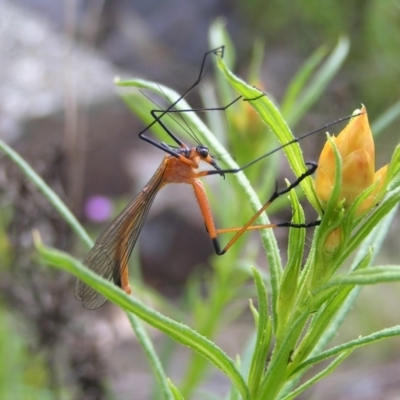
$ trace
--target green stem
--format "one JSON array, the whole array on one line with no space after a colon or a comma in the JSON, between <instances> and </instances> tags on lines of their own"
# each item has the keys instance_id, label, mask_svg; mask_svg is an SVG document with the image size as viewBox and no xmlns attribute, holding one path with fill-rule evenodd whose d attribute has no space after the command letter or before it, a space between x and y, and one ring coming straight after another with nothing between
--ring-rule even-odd
<instances>
[{"instance_id":1,"label":"green stem","mask_svg":"<svg viewBox=\"0 0 400 400\"><path fill-rule=\"evenodd\" d=\"M32 168L22 157L4 142L0 140L0 148L21 170L27 177L40 191L44 196L60 214L63 219L69 224L71 228L88 248L93 247L93 242L87 233L79 222L60 198Z\"/></svg>"}]
</instances>

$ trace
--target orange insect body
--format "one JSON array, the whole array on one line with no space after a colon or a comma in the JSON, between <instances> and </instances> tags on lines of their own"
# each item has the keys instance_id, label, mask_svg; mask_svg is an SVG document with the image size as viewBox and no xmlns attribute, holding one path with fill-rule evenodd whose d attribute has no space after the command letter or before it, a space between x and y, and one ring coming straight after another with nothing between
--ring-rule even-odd
<instances>
[{"instance_id":1,"label":"orange insect body","mask_svg":"<svg viewBox=\"0 0 400 400\"><path fill-rule=\"evenodd\" d=\"M177 157L167 154L161 164L145 187L141 191L99 237L83 263L100 275L112 281L127 293L131 293L128 272L128 261L155 196L162 187L170 183L182 183L191 184L204 217L207 229L212 239L216 241L216 232L210 209L203 184L198 178L207 175L207 171L198 171L201 160L215 167L216 163L208 153L208 149L204 145L191 148L185 147L177 150ZM82 302L85 308L94 309L103 305L106 300L102 295L81 281L77 281L76 290L76 298Z\"/></svg>"}]
</instances>

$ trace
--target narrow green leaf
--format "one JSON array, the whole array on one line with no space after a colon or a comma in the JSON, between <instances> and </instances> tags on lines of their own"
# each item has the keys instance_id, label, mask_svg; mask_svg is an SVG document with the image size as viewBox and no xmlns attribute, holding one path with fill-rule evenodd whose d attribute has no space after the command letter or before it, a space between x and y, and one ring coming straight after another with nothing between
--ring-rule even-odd
<instances>
[{"instance_id":1,"label":"narrow green leaf","mask_svg":"<svg viewBox=\"0 0 400 400\"><path fill-rule=\"evenodd\" d=\"M293 371L299 372L298 365L312 353L319 340L323 335L327 327L350 293L354 286L351 286L337 291L336 296L332 297L326 306L320 310L317 317L310 328L293 355L292 362L288 368L288 376L291 377L294 373Z\"/></svg>"},{"instance_id":2,"label":"narrow green leaf","mask_svg":"<svg viewBox=\"0 0 400 400\"><path fill-rule=\"evenodd\" d=\"M371 233L379 224L384 223L390 226L392 220L384 217L391 214L392 210L396 211L400 200L400 188L388 193L385 199L376 209L372 214L368 215L368 217L362 224L356 232L350 239L342 255L342 260L347 259L350 255Z\"/></svg>"},{"instance_id":3,"label":"narrow green leaf","mask_svg":"<svg viewBox=\"0 0 400 400\"><path fill-rule=\"evenodd\" d=\"M280 285L279 284L278 311L278 327L277 336L281 336L282 330L286 329L286 325L294 308L293 306L298 293L298 279L299 279L303 256L306 234L306 228L290 228L289 232L288 261L283 273ZM305 220L304 212L300 204L294 189L288 194L291 200L293 215L292 223L297 224L303 224Z\"/></svg>"},{"instance_id":4,"label":"narrow green leaf","mask_svg":"<svg viewBox=\"0 0 400 400\"><path fill-rule=\"evenodd\" d=\"M223 45L225 46L224 59L229 67L229 68L233 68L235 66L236 60L235 48L233 44L232 40L226 28L227 22L226 18L216 18L213 22L210 27L209 34L209 41L210 49L214 49Z\"/></svg>"},{"instance_id":5,"label":"narrow green leaf","mask_svg":"<svg viewBox=\"0 0 400 400\"><path fill-rule=\"evenodd\" d=\"M250 298L249 304L250 310L253 316L256 328L258 327L259 323L259 315L258 311L255 307L251 299Z\"/></svg>"},{"instance_id":6,"label":"narrow green leaf","mask_svg":"<svg viewBox=\"0 0 400 400\"><path fill-rule=\"evenodd\" d=\"M282 387L285 383L287 375L287 368L291 364L290 359L299 337L310 315L310 311L306 309L290 324L288 326L284 338L277 338L277 342L265 374L262 379L260 387L257 393L257 399L274 399L282 389Z\"/></svg>"},{"instance_id":7,"label":"narrow green leaf","mask_svg":"<svg viewBox=\"0 0 400 400\"><path fill-rule=\"evenodd\" d=\"M170 388L170 384L159 359L156 354L155 350L151 341L148 335L143 326L135 315L127 311L128 318L139 342L145 352L146 356L149 361L151 369L156 377L161 394L162 392L163 399L167 400L171 400L176 399Z\"/></svg>"},{"instance_id":8,"label":"narrow green leaf","mask_svg":"<svg viewBox=\"0 0 400 400\"><path fill-rule=\"evenodd\" d=\"M4 142L0 140L0 148L20 169L26 176L39 190L49 202L60 214L65 221L69 224L71 228L84 243L89 248L93 246L93 242L79 222L59 197L46 183L33 169L22 157Z\"/></svg>"},{"instance_id":9,"label":"narrow green leaf","mask_svg":"<svg viewBox=\"0 0 400 400\"><path fill-rule=\"evenodd\" d=\"M320 372L303 384L289 394L282 398L282 400L290 400L294 399L307 389L316 383L330 374L348 357L352 354L352 349L342 353L332 362L325 368Z\"/></svg>"},{"instance_id":10,"label":"narrow green leaf","mask_svg":"<svg viewBox=\"0 0 400 400\"><path fill-rule=\"evenodd\" d=\"M347 56L350 46L349 40L343 36L339 41L337 45L328 58L321 67L299 97L296 105L291 108L292 112L287 116L287 120L291 122L291 124L296 124L298 121L305 113L318 99L341 67Z\"/></svg>"},{"instance_id":11,"label":"narrow green leaf","mask_svg":"<svg viewBox=\"0 0 400 400\"><path fill-rule=\"evenodd\" d=\"M84 266L80 262L64 252L46 247L37 240L36 243L37 250L43 262L47 264L70 272L102 294L110 301L118 305L128 312L132 312L138 317L152 326L166 334L176 341L193 349L202 355L218 368L222 370L231 380L233 384L237 387L244 399L249 399L249 391L243 378L235 366L232 360L218 347L212 342L187 326L179 323L158 313L132 297L128 295L115 285L96 274Z\"/></svg>"},{"instance_id":12,"label":"narrow green leaf","mask_svg":"<svg viewBox=\"0 0 400 400\"><path fill-rule=\"evenodd\" d=\"M329 282L328 286L336 286L359 285L368 285L380 283L395 282L400 280L400 266L380 266L378 267L374 267L359 271L352 272L347 275L337 277Z\"/></svg>"},{"instance_id":13,"label":"narrow green leaf","mask_svg":"<svg viewBox=\"0 0 400 400\"><path fill-rule=\"evenodd\" d=\"M388 233L391 223L394 219L395 210L392 210L385 218L378 227L377 226L362 243L350 267L350 270L357 270L365 258L369 256L369 263L372 263L377 254L378 254L384 239ZM341 307L338 311L333 319L328 326L311 354L313 356L324 349L329 341L336 335L341 325L351 309L360 291L360 287L355 287L349 294ZM371 254L371 246L373 246L375 251Z\"/></svg>"},{"instance_id":14,"label":"narrow green leaf","mask_svg":"<svg viewBox=\"0 0 400 400\"><path fill-rule=\"evenodd\" d=\"M291 81L289 85L284 98L281 104L281 111L285 118L290 121L289 115L294 112L295 107L302 90L320 63L327 53L327 46L322 46L315 50L312 54L300 68L295 75Z\"/></svg>"},{"instance_id":15,"label":"narrow green leaf","mask_svg":"<svg viewBox=\"0 0 400 400\"><path fill-rule=\"evenodd\" d=\"M305 362L298 366L297 370L300 370L308 366L315 365L315 364L334 356L339 355L344 352L351 351L363 346L374 343L381 340L386 339L393 337L400 336L400 326L393 326L395 327L388 328L378 331L366 336L361 336L356 339L332 348L306 360ZM295 369L294 373L295 375L297 371Z\"/></svg>"},{"instance_id":16,"label":"narrow green leaf","mask_svg":"<svg viewBox=\"0 0 400 400\"><path fill-rule=\"evenodd\" d=\"M139 91L122 89L119 94L131 111L138 117L139 117L145 126L150 125L154 120L150 112L155 108L155 105L141 93ZM178 136L184 138L189 143L191 139L185 130L183 125L179 124L177 119L172 117L171 114L167 114L163 119L164 123L168 123L168 128ZM156 122L150 129L160 141L166 141L169 137L162 126ZM160 152L160 157L162 157L164 153Z\"/></svg>"},{"instance_id":17,"label":"narrow green leaf","mask_svg":"<svg viewBox=\"0 0 400 400\"><path fill-rule=\"evenodd\" d=\"M251 83L257 84L257 82L261 83L261 73L263 64L264 54L264 50L265 46L264 41L259 39L255 39L252 50L252 56L250 60L249 70L248 77L248 81Z\"/></svg>"},{"instance_id":18,"label":"narrow green leaf","mask_svg":"<svg viewBox=\"0 0 400 400\"><path fill-rule=\"evenodd\" d=\"M173 395L175 400L184 400L184 398L176 386L168 379L168 382L169 388Z\"/></svg>"},{"instance_id":19,"label":"narrow green leaf","mask_svg":"<svg viewBox=\"0 0 400 400\"><path fill-rule=\"evenodd\" d=\"M257 291L258 305L258 310L259 319L258 317L257 336L252 359L250 366L248 380L249 389L252 397L253 398L257 392L258 388L265 366L271 338L268 327L268 316L267 293L263 280L257 269L252 268Z\"/></svg>"},{"instance_id":20,"label":"narrow green leaf","mask_svg":"<svg viewBox=\"0 0 400 400\"><path fill-rule=\"evenodd\" d=\"M385 129L397 119L400 115L400 101L399 101L394 104L382 114L381 115L371 126L371 130L373 133L374 137L376 137Z\"/></svg>"},{"instance_id":21,"label":"narrow green leaf","mask_svg":"<svg viewBox=\"0 0 400 400\"><path fill-rule=\"evenodd\" d=\"M336 277L329 280L327 284L319 288L312 293L313 299L313 308L317 310L321 308L319 307L326 301L331 299L335 296L338 289L337 285L331 285L331 283ZM366 254L360 261L354 269L361 270L369 267L371 263L372 257L372 250ZM314 318L313 323L318 319L318 315L317 318ZM312 326L309 328L312 329ZM354 286L356 285L351 285Z\"/></svg>"},{"instance_id":22,"label":"narrow green leaf","mask_svg":"<svg viewBox=\"0 0 400 400\"><path fill-rule=\"evenodd\" d=\"M225 18L216 18L211 25L209 31L208 40L210 49L213 49L223 45L225 46L224 55L224 59L229 68L233 69L236 63L236 59L235 48L226 27L227 22ZM221 74L216 74L216 84L219 101L223 104L228 104L232 99L232 91L230 85Z\"/></svg>"},{"instance_id":23,"label":"narrow green leaf","mask_svg":"<svg viewBox=\"0 0 400 400\"><path fill-rule=\"evenodd\" d=\"M231 386L229 396L229 400L240 400L240 393L236 387L232 385Z\"/></svg>"},{"instance_id":24,"label":"narrow green leaf","mask_svg":"<svg viewBox=\"0 0 400 400\"><path fill-rule=\"evenodd\" d=\"M218 65L234 89L242 95L246 99L254 99L249 101L250 103L259 114L262 120L267 124L282 146L293 140L294 137L287 124L278 109L270 99L265 94L261 97L262 93L258 89L250 86L231 72L226 66L223 59L218 59ZM294 173L298 176L302 175L306 171L306 167L301 149L298 143L294 143L284 147L283 150ZM318 209L319 202L314 192L311 179L304 179L301 185L310 202Z\"/></svg>"}]
</instances>

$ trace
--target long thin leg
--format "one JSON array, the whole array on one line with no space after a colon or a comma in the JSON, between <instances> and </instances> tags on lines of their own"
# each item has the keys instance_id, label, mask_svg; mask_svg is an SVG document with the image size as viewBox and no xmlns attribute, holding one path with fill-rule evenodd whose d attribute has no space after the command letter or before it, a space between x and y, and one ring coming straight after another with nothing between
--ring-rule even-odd
<instances>
[{"instance_id":1,"label":"long thin leg","mask_svg":"<svg viewBox=\"0 0 400 400\"><path fill-rule=\"evenodd\" d=\"M218 240L214 222L212 215L211 210L203 184L199 179L195 179L192 184L196 198L198 202L206 227L208 233L213 243L216 254L220 255L224 253L221 250L220 245Z\"/></svg>"},{"instance_id":2,"label":"long thin leg","mask_svg":"<svg viewBox=\"0 0 400 400\"><path fill-rule=\"evenodd\" d=\"M224 106L211 108L203 108L183 109L176 109L167 111L168 115L170 113L176 113L195 112L199 112L220 111L224 111L227 109L239 100L244 96L239 96L236 98L228 104ZM165 114L165 110L152 110L151 112L153 116L158 119L161 117L157 117L153 115L153 113L161 113ZM247 99L242 99L245 100Z\"/></svg>"},{"instance_id":3,"label":"long thin leg","mask_svg":"<svg viewBox=\"0 0 400 400\"><path fill-rule=\"evenodd\" d=\"M359 114L348 116L337 120L331 123L327 124L322 127L317 129L295 138L289 142L285 143L269 152L259 157L244 165L239 168L223 169L217 171L213 170L205 171L205 175L204 173L203 176L218 175L222 174L237 173L255 164L259 161L279 151L288 146L301 141L303 139L312 135L316 133L324 130L334 125L352 118L364 114L359 112Z\"/></svg>"},{"instance_id":4,"label":"long thin leg","mask_svg":"<svg viewBox=\"0 0 400 400\"><path fill-rule=\"evenodd\" d=\"M194 83L190 87L187 91L174 102L165 110L162 111L160 115L157 116L152 113L154 120L145 128L138 134L141 139L153 145L174 156L176 156L172 149L171 149L144 135L144 133L156 123L160 123L161 118L166 114L173 110L177 103L187 96L200 82L203 76L204 69L206 60L209 54L214 54L223 56L224 49L225 45L215 49L207 52L204 54L199 73L198 77ZM180 147L182 142L169 130L165 130Z\"/></svg>"},{"instance_id":5,"label":"long thin leg","mask_svg":"<svg viewBox=\"0 0 400 400\"><path fill-rule=\"evenodd\" d=\"M185 147L184 143L172 132L160 118L161 116L165 114L165 110L151 110L150 112L153 117L160 125L167 134L181 147ZM224 111L240 99L243 97L239 96L227 105L222 107L210 108L187 109L183 110L171 110L167 113L176 113L193 112ZM172 149L165 146L165 144L154 141L153 140L152 144L161 149L167 152L172 155L176 156ZM156 115L161 112L160 116Z\"/></svg>"},{"instance_id":6,"label":"long thin leg","mask_svg":"<svg viewBox=\"0 0 400 400\"><path fill-rule=\"evenodd\" d=\"M225 111L235 103L243 98L243 101L254 101L266 95L262 91L261 94L255 98L249 99L239 96L233 100L228 104L224 106L219 107L207 108L180 109L165 110L157 109L151 110L150 112L153 117L162 127L168 134L180 147L184 147L184 143L161 121L161 117L167 113L176 113L199 112L221 111ZM155 142L156 147L160 148L165 151L169 152L171 150L166 148L159 143ZM176 155L171 153L169 154ZM159 116L156 114L160 114Z\"/></svg>"},{"instance_id":7,"label":"long thin leg","mask_svg":"<svg viewBox=\"0 0 400 400\"><path fill-rule=\"evenodd\" d=\"M276 189L269 199L253 217L241 228L231 228L215 229L214 223L212 217L206 197L201 193L201 189L195 188L195 193L204 218L207 230L213 243L216 254L221 255L228 251L233 244L238 240L240 236L248 230L255 230L278 227L306 228L320 225L320 220L302 224L296 224L289 221L265 225L252 225L257 219L271 204L275 200L279 197L289 192L296 187L307 177L313 174L317 168L317 164L312 162L305 163L308 167L307 171L304 173L288 186L281 190ZM222 233L227 233L230 232L236 232L236 233L222 250L217 236ZM200 182L197 179L196 182Z\"/></svg>"}]
</instances>

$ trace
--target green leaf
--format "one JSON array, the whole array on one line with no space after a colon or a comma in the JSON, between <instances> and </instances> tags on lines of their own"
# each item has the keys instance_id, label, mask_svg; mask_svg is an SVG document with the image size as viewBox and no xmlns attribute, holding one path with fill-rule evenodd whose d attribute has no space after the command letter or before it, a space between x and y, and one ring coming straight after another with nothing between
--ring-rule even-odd
<instances>
[{"instance_id":1,"label":"green leaf","mask_svg":"<svg viewBox=\"0 0 400 400\"><path fill-rule=\"evenodd\" d=\"M290 364L291 356L300 335L310 315L310 311L306 309L294 320L288 325L283 337L276 338L275 348L267 368L267 370L262 379L260 387L257 393L257 399L274 399L281 390L286 380L287 375L286 373L287 369Z\"/></svg>"},{"instance_id":2,"label":"green leaf","mask_svg":"<svg viewBox=\"0 0 400 400\"><path fill-rule=\"evenodd\" d=\"M252 56L250 60L248 79L249 82L253 84L261 83L261 73L263 64L264 54L264 50L265 46L264 41L260 40L261 39L256 39L253 45L252 52Z\"/></svg>"},{"instance_id":3,"label":"green leaf","mask_svg":"<svg viewBox=\"0 0 400 400\"><path fill-rule=\"evenodd\" d=\"M286 119L292 124L296 124L298 121L313 104L320 98L327 86L341 67L347 56L350 46L349 39L342 37L331 54L318 71L310 82L299 96L297 101L291 109L292 113L286 115Z\"/></svg>"},{"instance_id":4,"label":"green leaf","mask_svg":"<svg viewBox=\"0 0 400 400\"><path fill-rule=\"evenodd\" d=\"M394 218L394 214L395 210L392 210L385 218L378 227L376 227L366 239L362 243L350 267L350 270L360 269L363 264L365 259L368 258L370 265L381 248L383 241L389 231L390 225ZM330 340L336 335L342 323L351 309L360 291L360 287L355 287L349 294L341 307L336 313L333 319L326 328L324 333L315 347L314 351L311 353L314 357L314 352L322 351ZM371 246L374 246L374 252L371 252Z\"/></svg>"},{"instance_id":5,"label":"green leaf","mask_svg":"<svg viewBox=\"0 0 400 400\"><path fill-rule=\"evenodd\" d=\"M235 386L231 386L229 396L229 400L240 400L240 393L236 387Z\"/></svg>"},{"instance_id":6,"label":"green leaf","mask_svg":"<svg viewBox=\"0 0 400 400\"><path fill-rule=\"evenodd\" d=\"M337 278L332 278L327 284L319 288L312 293L313 299L313 308L318 310L323 303L328 300L333 299L336 295L337 290L338 292L338 285L333 285L332 282ZM364 256L355 268L355 269L359 270L367 268L370 264L372 259L372 250ZM318 320L318 316L313 320L313 324ZM321 310L321 312L325 314L325 311ZM326 320L324 323L326 327ZM309 328L312 329L312 326Z\"/></svg>"},{"instance_id":7,"label":"green leaf","mask_svg":"<svg viewBox=\"0 0 400 400\"><path fill-rule=\"evenodd\" d=\"M234 89L250 102L250 103L259 114L262 120L266 123L278 140L281 145L290 165L296 176L301 176L307 170L301 149L298 143L291 143L289 146L288 143L293 141L294 137L287 124L280 113L278 109L270 99L264 93L264 95L256 88L250 86L232 73L227 67L222 59L218 59L218 65ZM312 181L311 178L302 181L301 185L309 200L318 210L319 208L319 202L312 187Z\"/></svg>"},{"instance_id":8,"label":"green leaf","mask_svg":"<svg viewBox=\"0 0 400 400\"><path fill-rule=\"evenodd\" d=\"M390 191L396 189L400 184L399 185L400 175L400 145L397 145L389 163L387 174L387 181L389 181L387 184L387 190Z\"/></svg>"},{"instance_id":9,"label":"green leaf","mask_svg":"<svg viewBox=\"0 0 400 400\"><path fill-rule=\"evenodd\" d=\"M0 140L0 148L20 169L26 176L39 190L49 202L60 214L63 219L69 224L71 228L89 249L93 244L93 242L79 222L59 197L46 183L33 169L22 157L4 142Z\"/></svg>"},{"instance_id":10,"label":"green leaf","mask_svg":"<svg viewBox=\"0 0 400 400\"><path fill-rule=\"evenodd\" d=\"M277 336L281 335L281 331L285 329L290 316L294 308L294 303L298 293L298 279L299 279L303 256L306 234L306 228L295 228L291 227L289 231L288 260L287 264L284 270L280 285L279 286L278 309L277 314L279 319L278 322L278 331ZM304 224L305 220L304 212L300 204L297 196L295 190L290 190L289 195L291 200L293 216L292 222L297 225Z\"/></svg>"},{"instance_id":11,"label":"green leaf","mask_svg":"<svg viewBox=\"0 0 400 400\"><path fill-rule=\"evenodd\" d=\"M225 46L224 54L223 58L231 70L235 67L236 59L235 48L226 27L227 22L225 18L216 18L210 26L208 40L210 49L216 48L222 45ZM232 91L230 86L226 79L220 74L216 74L216 84L219 101L223 104L228 104L232 99Z\"/></svg>"},{"instance_id":12,"label":"green leaf","mask_svg":"<svg viewBox=\"0 0 400 400\"><path fill-rule=\"evenodd\" d=\"M47 264L70 272L102 294L110 301L118 305L128 312L131 312L141 319L157 329L163 332L179 343L188 346L202 355L218 368L222 370L231 380L233 384L237 387L244 399L249 399L249 391L243 378L235 366L232 360L218 347L212 342L187 326L168 318L146 306L142 303L128 295L115 285L96 274L87 268L81 263L66 253L43 246L37 238L36 243L37 250L43 262Z\"/></svg>"},{"instance_id":13,"label":"green leaf","mask_svg":"<svg viewBox=\"0 0 400 400\"><path fill-rule=\"evenodd\" d=\"M141 119L144 125L147 126L151 124L154 120L150 112L152 109L158 108L151 101L138 91L134 90L127 90L121 89L120 95L130 110ZM166 114L163 118L163 122L167 124L169 129L175 134L180 137L185 138L185 142L190 140L188 131L185 130L185 125L183 125L177 116L173 116L172 114ZM160 124L156 123L150 129L160 141L166 141L170 139L164 129ZM162 152L159 153L162 157Z\"/></svg>"},{"instance_id":14,"label":"green leaf","mask_svg":"<svg viewBox=\"0 0 400 400\"><path fill-rule=\"evenodd\" d=\"M184 398L176 386L168 379L168 382L169 388L173 395L175 400L184 400Z\"/></svg>"},{"instance_id":15,"label":"green leaf","mask_svg":"<svg viewBox=\"0 0 400 400\"><path fill-rule=\"evenodd\" d=\"M271 324L268 317L267 292L262 278L257 269L252 268L257 291L258 305L258 313L257 336L249 371L248 384L252 399L256 395L260 381L262 377L269 349L271 337Z\"/></svg>"},{"instance_id":16,"label":"green leaf","mask_svg":"<svg viewBox=\"0 0 400 400\"><path fill-rule=\"evenodd\" d=\"M249 304L250 310L253 316L256 328L258 327L259 323L259 315L258 311L255 307L251 299L250 298Z\"/></svg>"},{"instance_id":17,"label":"green leaf","mask_svg":"<svg viewBox=\"0 0 400 400\"><path fill-rule=\"evenodd\" d=\"M384 218L394 209L396 210L400 201L400 188L397 189L392 191L387 194L384 200L363 222L356 232L350 239L345 248L342 255L341 260L345 260L368 236L383 220L385 223L391 225L392 221Z\"/></svg>"},{"instance_id":18,"label":"green leaf","mask_svg":"<svg viewBox=\"0 0 400 400\"><path fill-rule=\"evenodd\" d=\"M340 364L352 354L352 350L345 351L341 354L325 368L320 372L293 391L281 399L284 400L290 400L294 399L307 389L333 372Z\"/></svg>"},{"instance_id":19,"label":"green leaf","mask_svg":"<svg viewBox=\"0 0 400 400\"><path fill-rule=\"evenodd\" d=\"M385 129L397 119L400 115L400 101L399 101L394 104L382 114L380 116L371 126L371 130L373 133L374 137L376 137Z\"/></svg>"},{"instance_id":20,"label":"green leaf","mask_svg":"<svg viewBox=\"0 0 400 400\"><path fill-rule=\"evenodd\" d=\"M216 18L212 23L210 27L209 34L209 43L210 49L218 48L223 45L225 46L224 57L223 57L229 68L234 68L236 60L235 49L233 43L229 34L226 28L227 22L226 18Z\"/></svg>"},{"instance_id":21,"label":"green leaf","mask_svg":"<svg viewBox=\"0 0 400 400\"><path fill-rule=\"evenodd\" d=\"M297 105L298 99L304 87L309 80L311 76L327 53L327 46L321 46L311 55L301 67L295 75L291 81L287 90L284 98L281 104L281 111L287 120L290 120L290 115L296 110L294 110Z\"/></svg>"},{"instance_id":22,"label":"green leaf","mask_svg":"<svg viewBox=\"0 0 400 400\"><path fill-rule=\"evenodd\" d=\"M366 269L359 271L357 270L348 274L349 275L339 276L331 280L328 285L329 286L365 285L377 284L379 283L396 282L400 280L400 266L387 265L389 266L376 266Z\"/></svg>"},{"instance_id":23,"label":"green leaf","mask_svg":"<svg viewBox=\"0 0 400 400\"><path fill-rule=\"evenodd\" d=\"M338 311L339 311L351 293L355 285L348 285L341 289L339 289L330 285L331 281L329 281L327 285L318 290L314 293L312 293L312 310L318 310L309 327L307 332L295 352L294 351L292 362L288 369L288 376L292 375L291 374L304 359L314 352L316 347L333 320ZM359 263L357 267L360 270L367 268L371 262L372 254L368 253ZM327 300L327 304L324 306L322 305ZM303 375L306 371L302 371Z\"/></svg>"},{"instance_id":24,"label":"green leaf","mask_svg":"<svg viewBox=\"0 0 400 400\"><path fill-rule=\"evenodd\" d=\"M172 393L171 388L160 361L156 354L155 350L151 341L148 335L143 326L135 315L129 312L128 311L127 315L133 329L140 344L145 352L146 356L149 361L151 369L156 377L163 399L168 400L172 400L177 397Z\"/></svg>"},{"instance_id":25,"label":"green leaf","mask_svg":"<svg viewBox=\"0 0 400 400\"><path fill-rule=\"evenodd\" d=\"M354 286L350 286L338 291L334 297L333 295L325 307L321 309L312 325L296 350L293 355L292 362L288 368L288 376L293 377L295 370L297 374L300 370L297 366L302 363L304 359L310 355L332 320L336 313L341 307Z\"/></svg>"},{"instance_id":26,"label":"green leaf","mask_svg":"<svg viewBox=\"0 0 400 400\"><path fill-rule=\"evenodd\" d=\"M387 339L393 337L400 336L400 326L393 326L395 327L388 328L378 331L366 336L361 336L356 339L332 348L306 360L305 362L298 366L297 370L300 370L304 368L318 363L331 357L342 354L343 352L352 351L360 347L370 344L375 343L380 340ZM298 371L294 371L294 375L295 373Z\"/></svg>"}]
</instances>

